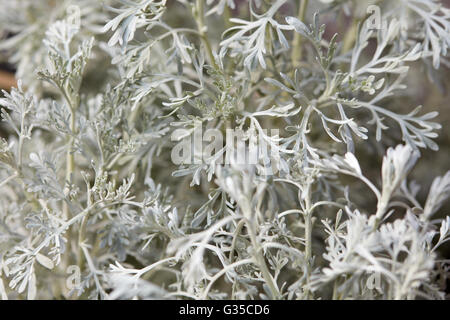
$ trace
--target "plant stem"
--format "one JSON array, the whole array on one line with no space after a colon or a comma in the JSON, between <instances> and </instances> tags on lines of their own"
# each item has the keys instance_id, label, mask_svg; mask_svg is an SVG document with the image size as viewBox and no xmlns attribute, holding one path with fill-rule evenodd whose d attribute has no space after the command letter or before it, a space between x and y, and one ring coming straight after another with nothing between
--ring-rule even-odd
<instances>
[{"instance_id":1,"label":"plant stem","mask_svg":"<svg viewBox=\"0 0 450 320\"><path fill-rule=\"evenodd\" d=\"M244 219L240 221L236 227L233 238L229 257L230 263L232 263L234 259L234 252L236 244L237 239L245 223L245 221Z\"/></svg>"},{"instance_id":2,"label":"plant stem","mask_svg":"<svg viewBox=\"0 0 450 320\"><path fill-rule=\"evenodd\" d=\"M305 203L305 258L307 265L307 273L306 278L309 285L311 267L312 249L312 231L313 223L312 219L311 198L311 193L310 184L308 184L306 192ZM306 298L309 299L310 295L309 289L306 289Z\"/></svg>"},{"instance_id":3,"label":"plant stem","mask_svg":"<svg viewBox=\"0 0 450 320\"><path fill-rule=\"evenodd\" d=\"M229 9L228 5L225 5L224 10L223 16L224 20L225 28L227 29L231 27L232 25L229 20L230 20L231 16L230 7Z\"/></svg>"},{"instance_id":4,"label":"plant stem","mask_svg":"<svg viewBox=\"0 0 450 320\"><path fill-rule=\"evenodd\" d=\"M67 151L66 166L66 181L71 181L71 178L75 167L74 158L74 154L72 153L72 149L74 145L74 138L70 137L69 143L69 147ZM70 129L72 134L76 133L75 132L75 113L72 109L71 114L71 120Z\"/></svg>"},{"instance_id":5,"label":"plant stem","mask_svg":"<svg viewBox=\"0 0 450 320\"><path fill-rule=\"evenodd\" d=\"M70 110L71 119L70 126L71 135L68 141L68 146L66 156L66 174L65 179L66 183L69 183L68 190L70 190L70 184L75 167L74 155L72 151L74 145L75 125L76 127L75 111L78 106L78 101L72 101L67 93L68 91L66 87L62 87L64 88L60 88L67 103ZM68 204L65 200L63 203L63 217L66 221L71 217L70 213L70 209ZM67 243L67 254L62 264L67 266L70 262L71 243L69 240ZM67 238L71 240L71 230L70 227L67 231Z\"/></svg>"},{"instance_id":6,"label":"plant stem","mask_svg":"<svg viewBox=\"0 0 450 320\"><path fill-rule=\"evenodd\" d=\"M280 293L278 288L272 276L269 271L264 257L261 253L261 247L257 241L255 231L254 224L246 218L247 225L248 227L248 231L252 244L256 261L262 273L264 279L270 290L273 299L280 299Z\"/></svg>"},{"instance_id":7,"label":"plant stem","mask_svg":"<svg viewBox=\"0 0 450 320\"><path fill-rule=\"evenodd\" d=\"M204 8L204 0L197 0L196 5L194 11L194 17L196 21L199 33L201 38L203 42L207 53L211 64L215 69L219 69L217 64L216 64L212 50L212 48L207 35L207 26L205 25Z\"/></svg>"},{"instance_id":8,"label":"plant stem","mask_svg":"<svg viewBox=\"0 0 450 320\"><path fill-rule=\"evenodd\" d=\"M345 36L343 40L342 53L345 53L352 49L354 43L356 39L358 29L358 25L360 21L360 19L353 19L350 28L346 31Z\"/></svg>"},{"instance_id":9,"label":"plant stem","mask_svg":"<svg viewBox=\"0 0 450 320\"><path fill-rule=\"evenodd\" d=\"M25 116L26 115L22 114L21 125L21 129L19 137L18 148L18 164L17 166L20 172L22 169L23 147L25 126L24 124L25 120Z\"/></svg>"},{"instance_id":10,"label":"plant stem","mask_svg":"<svg viewBox=\"0 0 450 320\"><path fill-rule=\"evenodd\" d=\"M293 44L293 48L291 54L291 60L293 64L294 69L299 67L301 59L302 59L302 50L301 46L302 42L302 38L300 34L296 32L294 34ZM308 4L308 0L302 0L299 7L298 16L299 20L304 21L305 19L306 11Z\"/></svg>"},{"instance_id":11,"label":"plant stem","mask_svg":"<svg viewBox=\"0 0 450 320\"><path fill-rule=\"evenodd\" d=\"M84 258L83 250L82 246L85 238L87 223L88 219L87 216L83 216L78 236L78 258L77 256L78 267L82 270L84 266L85 259Z\"/></svg>"},{"instance_id":12,"label":"plant stem","mask_svg":"<svg viewBox=\"0 0 450 320\"><path fill-rule=\"evenodd\" d=\"M10 181L16 178L17 176L18 178L18 173L14 173L14 174L5 179L1 182L0 183L0 188L4 185L5 185Z\"/></svg>"},{"instance_id":13,"label":"plant stem","mask_svg":"<svg viewBox=\"0 0 450 320\"><path fill-rule=\"evenodd\" d=\"M338 289L338 279L337 277L334 281L333 288L332 300L339 300Z\"/></svg>"},{"instance_id":14,"label":"plant stem","mask_svg":"<svg viewBox=\"0 0 450 320\"><path fill-rule=\"evenodd\" d=\"M75 111L78 107L78 103L74 104L67 93L66 88L61 88L62 92L70 110L71 119L70 126L71 136L69 137L68 146L66 157L66 178L65 176L66 182L70 183L74 169L75 169L74 155L72 151L74 145L75 125L76 127ZM68 205L64 202L63 213L64 219L68 219L69 215L69 209Z\"/></svg>"},{"instance_id":15,"label":"plant stem","mask_svg":"<svg viewBox=\"0 0 450 320\"><path fill-rule=\"evenodd\" d=\"M226 266L215 275L212 278L202 294L201 299L202 300L207 300L207 297L210 290L212 286L220 277L231 269L232 269L241 265L250 264L255 262L251 259L245 259L230 264Z\"/></svg>"},{"instance_id":16,"label":"plant stem","mask_svg":"<svg viewBox=\"0 0 450 320\"><path fill-rule=\"evenodd\" d=\"M311 259L312 255L312 217L311 213L307 213L305 217L305 259L309 261Z\"/></svg>"}]
</instances>

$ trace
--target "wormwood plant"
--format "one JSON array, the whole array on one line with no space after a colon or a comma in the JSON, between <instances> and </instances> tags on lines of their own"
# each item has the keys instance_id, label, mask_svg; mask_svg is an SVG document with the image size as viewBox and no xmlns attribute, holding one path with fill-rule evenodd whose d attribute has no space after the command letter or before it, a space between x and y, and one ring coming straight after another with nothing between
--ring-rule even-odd
<instances>
[{"instance_id":1,"label":"wormwood plant","mask_svg":"<svg viewBox=\"0 0 450 320\"><path fill-rule=\"evenodd\" d=\"M450 10L435 0L333 1L243 0L108 0L102 1L0 0L1 53L17 68L18 85L0 98L3 137L0 141L0 296L4 299L149 299L445 299L448 262L438 248L450 238L450 217L439 211L450 194L450 171L434 179L425 198L419 197L419 185L407 176L427 148L438 152L437 138L440 127L436 112L424 112L405 98L417 89L406 86L415 67L438 85L448 68ZM237 144L217 144L222 134L238 131ZM250 161L256 140L269 151L259 153ZM227 156L236 149L245 161ZM206 135L207 129L214 129L215 135ZM173 161L181 153L181 161Z\"/></svg>"}]
</instances>

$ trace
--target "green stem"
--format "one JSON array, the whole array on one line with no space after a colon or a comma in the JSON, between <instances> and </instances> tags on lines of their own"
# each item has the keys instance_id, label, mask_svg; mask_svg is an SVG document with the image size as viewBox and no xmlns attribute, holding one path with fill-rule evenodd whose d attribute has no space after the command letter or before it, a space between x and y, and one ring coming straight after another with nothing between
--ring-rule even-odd
<instances>
[{"instance_id":1,"label":"green stem","mask_svg":"<svg viewBox=\"0 0 450 320\"><path fill-rule=\"evenodd\" d=\"M311 268L312 248L312 216L309 212L305 217L305 259L307 263L306 280L308 285L309 285L311 272ZM305 293L306 299L310 299L310 292L308 286L305 291Z\"/></svg>"},{"instance_id":2,"label":"green stem","mask_svg":"<svg viewBox=\"0 0 450 320\"><path fill-rule=\"evenodd\" d=\"M291 54L291 58L293 65L294 69L299 67L300 66L300 62L302 58L302 38L300 34L296 32L294 34L293 44L293 48ZM299 7L298 16L299 20L304 21L307 9L308 4L308 0L302 0Z\"/></svg>"},{"instance_id":3,"label":"green stem","mask_svg":"<svg viewBox=\"0 0 450 320\"><path fill-rule=\"evenodd\" d=\"M337 278L334 280L333 291L332 300L340 300L339 293L338 295L339 278Z\"/></svg>"},{"instance_id":4,"label":"green stem","mask_svg":"<svg viewBox=\"0 0 450 320\"><path fill-rule=\"evenodd\" d=\"M265 281L268 286L271 293L273 299L280 299L280 293L278 288L272 276L269 271L264 257L261 253L261 248L257 240L254 226L252 222L247 219L248 232L250 237L254 252L254 255L263 277Z\"/></svg>"},{"instance_id":5,"label":"green stem","mask_svg":"<svg viewBox=\"0 0 450 320\"><path fill-rule=\"evenodd\" d=\"M245 223L245 221L244 219L240 221L236 227L234 234L234 235L231 246L230 253L229 257L230 263L233 263L234 257L234 252L237 240L238 237Z\"/></svg>"},{"instance_id":6,"label":"green stem","mask_svg":"<svg viewBox=\"0 0 450 320\"><path fill-rule=\"evenodd\" d=\"M70 184L75 167L74 155L72 152L74 145L74 138L76 127L75 129L76 124L75 113L76 107L78 107L78 101L74 104L67 93L66 88L61 88L62 92L70 110L71 118L70 127L71 135L69 138L67 151L66 156L66 175L65 177L66 183L70 183L68 188L70 188ZM69 240L67 243L67 254L63 261L63 265L69 265L70 263L71 242ZM70 216L70 209L68 203L64 200L63 207L63 215L64 219L68 220ZM68 239L71 239L71 230L70 227L67 231Z\"/></svg>"},{"instance_id":7,"label":"green stem","mask_svg":"<svg viewBox=\"0 0 450 320\"><path fill-rule=\"evenodd\" d=\"M231 27L233 25L230 22L231 14L230 10L227 4L226 6L225 4L223 16L224 20L225 28L227 29Z\"/></svg>"},{"instance_id":8,"label":"green stem","mask_svg":"<svg viewBox=\"0 0 450 320\"><path fill-rule=\"evenodd\" d=\"M305 258L308 262L311 259L312 255L312 217L311 213L307 213L305 217Z\"/></svg>"},{"instance_id":9,"label":"green stem","mask_svg":"<svg viewBox=\"0 0 450 320\"><path fill-rule=\"evenodd\" d=\"M77 258L78 263L78 267L82 270L84 266L85 259L84 258L83 250L82 246L85 238L86 231L88 218L86 214L82 219L78 237L78 260Z\"/></svg>"},{"instance_id":10,"label":"green stem","mask_svg":"<svg viewBox=\"0 0 450 320\"><path fill-rule=\"evenodd\" d=\"M313 212L311 204L311 190L309 184L307 187L307 194L305 200L305 259L307 263L308 267L307 266L307 271L306 278L309 285L311 269L312 249L312 227L313 229L312 212ZM308 287L305 293L308 300L310 297L310 293Z\"/></svg>"},{"instance_id":11,"label":"green stem","mask_svg":"<svg viewBox=\"0 0 450 320\"><path fill-rule=\"evenodd\" d=\"M18 151L18 166L17 166L20 172L22 169L22 161L23 155L22 157L23 152L23 148L24 136L25 127L24 123L25 121L25 117L22 113L21 126L21 131L19 136Z\"/></svg>"},{"instance_id":12,"label":"green stem","mask_svg":"<svg viewBox=\"0 0 450 320\"><path fill-rule=\"evenodd\" d=\"M194 11L194 15L197 25L200 36L203 42L208 56L211 64L215 69L219 69L217 64L216 64L212 50L212 48L207 35L207 28L205 24L204 9L204 0L197 0L196 5Z\"/></svg>"},{"instance_id":13,"label":"green stem","mask_svg":"<svg viewBox=\"0 0 450 320\"><path fill-rule=\"evenodd\" d=\"M10 181L14 179L19 176L18 173L14 173L14 174L5 179L1 182L0 183L0 188L5 185Z\"/></svg>"},{"instance_id":14,"label":"green stem","mask_svg":"<svg viewBox=\"0 0 450 320\"><path fill-rule=\"evenodd\" d=\"M74 145L74 139L71 135L69 142L69 146L67 151L66 164L66 181L70 181L75 167L74 156L73 152L72 154L72 149ZM72 109L71 114L71 120L70 129L73 136L75 134L75 113Z\"/></svg>"},{"instance_id":15,"label":"green stem","mask_svg":"<svg viewBox=\"0 0 450 320\"><path fill-rule=\"evenodd\" d=\"M347 52L352 48L354 43L356 39L358 29L358 25L360 21L360 19L353 19L352 23L350 27L347 31L343 40L342 50L342 54Z\"/></svg>"}]
</instances>

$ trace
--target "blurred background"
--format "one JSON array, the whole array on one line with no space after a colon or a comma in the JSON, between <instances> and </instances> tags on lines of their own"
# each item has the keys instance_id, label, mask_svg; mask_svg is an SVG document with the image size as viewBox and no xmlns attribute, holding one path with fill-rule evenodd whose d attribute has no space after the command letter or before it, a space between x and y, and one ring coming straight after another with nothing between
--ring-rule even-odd
<instances>
[{"instance_id":1,"label":"blurred background","mask_svg":"<svg viewBox=\"0 0 450 320\"><path fill-rule=\"evenodd\" d=\"M410 64L411 68L406 81L408 88L400 106L395 106L396 110L406 113L419 105L423 105L423 113L438 111L439 115L436 121L443 125L435 142L440 146L440 151L421 150L422 156L409 177L409 181L415 180L421 187L418 199L424 204L429 188L434 178L443 175L450 170L450 95L449 91L450 77L448 67L442 64L438 72L427 66L421 61ZM392 132L386 132L383 140L384 146L370 140L367 154L363 155L358 154L358 158L364 158L363 169L372 181L380 182L380 171L382 158L380 155L384 154L386 145L395 145L400 139L396 130ZM326 37L330 38L334 33L338 33L340 41L351 28L350 23L352 19L351 12L340 12L332 11L321 14L321 23L327 24ZM16 85L16 66L10 63L11 56L4 52L0 51L0 89L8 90ZM240 16L243 11L248 10L247 1L243 0L235 0L236 7L230 14L234 16ZM308 11L306 16L309 21L315 11L320 10L324 6L318 1L309 1ZM294 15L299 0L291 0L282 9L289 15ZM171 22L172 25L191 23L181 15ZM441 216L450 215L450 200L445 205L440 211ZM209 32L219 38L224 26L217 26ZM444 257L450 259L450 242L442 248ZM365 199L368 209L375 207L374 199ZM6 132L0 122L0 137L7 137ZM90 75L94 79L90 83L97 83L98 78L102 73L94 74ZM445 7L450 9L450 0L442 0L441 2ZM6 39L13 35L3 34L0 28L0 38ZM168 0L168 7L179 5L173 0ZM361 0L367 5L376 1ZM214 23L211 17L209 23ZM101 64L95 66L101 69ZM363 199L366 195L360 194ZM222 19L216 24L221 24ZM4 9L0 7L0 12Z\"/></svg>"}]
</instances>

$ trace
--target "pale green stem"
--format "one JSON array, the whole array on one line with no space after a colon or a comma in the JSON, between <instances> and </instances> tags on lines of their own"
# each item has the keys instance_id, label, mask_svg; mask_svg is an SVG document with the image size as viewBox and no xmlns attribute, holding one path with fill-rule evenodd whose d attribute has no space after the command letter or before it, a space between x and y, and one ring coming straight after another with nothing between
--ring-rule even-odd
<instances>
[{"instance_id":1,"label":"pale green stem","mask_svg":"<svg viewBox=\"0 0 450 320\"><path fill-rule=\"evenodd\" d=\"M229 258L231 264L232 263L234 259L234 252L236 244L237 239L245 223L245 221L243 218L238 224L234 233L234 235L231 246Z\"/></svg>"},{"instance_id":2,"label":"pale green stem","mask_svg":"<svg viewBox=\"0 0 450 320\"><path fill-rule=\"evenodd\" d=\"M16 178L17 176L18 178L18 174L16 173L12 175L7 178L0 183L0 188L7 184L10 181Z\"/></svg>"},{"instance_id":3,"label":"pale green stem","mask_svg":"<svg viewBox=\"0 0 450 320\"><path fill-rule=\"evenodd\" d=\"M225 4L223 16L224 20L225 26L226 29L230 28L232 25L230 21L231 15L231 13L229 7L226 5Z\"/></svg>"},{"instance_id":4,"label":"pale green stem","mask_svg":"<svg viewBox=\"0 0 450 320\"><path fill-rule=\"evenodd\" d=\"M196 3L194 15L197 25L200 36L203 42L208 56L211 64L215 69L218 69L218 66L215 61L211 45L208 38L207 33L207 28L205 24L204 7L204 0L197 0Z\"/></svg>"},{"instance_id":5,"label":"pale green stem","mask_svg":"<svg viewBox=\"0 0 450 320\"><path fill-rule=\"evenodd\" d=\"M343 40L342 50L342 54L348 52L352 48L357 36L358 29L358 25L360 21L360 19L353 19L351 26L350 26L349 30L346 31L345 36Z\"/></svg>"},{"instance_id":6,"label":"pale green stem","mask_svg":"<svg viewBox=\"0 0 450 320\"><path fill-rule=\"evenodd\" d=\"M339 278L337 278L334 280L333 291L332 300L339 300L338 289L339 284L338 281Z\"/></svg>"},{"instance_id":7,"label":"pale green stem","mask_svg":"<svg viewBox=\"0 0 450 320\"><path fill-rule=\"evenodd\" d=\"M248 231L252 244L254 252L254 256L264 279L269 288L273 299L280 299L280 293L278 288L272 276L269 271L264 257L261 253L261 248L257 240L254 225L254 224L246 218L246 222L248 227Z\"/></svg>"},{"instance_id":8,"label":"pale green stem","mask_svg":"<svg viewBox=\"0 0 450 320\"><path fill-rule=\"evenodd\" d=\"M312 257L312 230L313 224L312 217L311 194L311 190L308 184L307 190L307 194L305 200L305 258L307 265L307 273L306 277L308 284L310 279L311 265L310 261ZM306 298L309 299L310 295L309 289L306 289Z\"/></svg>"},{"instance_id":9,"label":"pale green stem","mask_svg":"<svg viewBox=\"0 0 450 320\"><path fill-rule=\"evenodd\" d=\"M294 35L293 44L293 48L291 54L291 58L293 65L294 69L299 67L300 66L300 62L302 58L302 36L297 32L295 32ZM308 0L302 0L299 7L298 15L299 21L300 19L303 23L304 22L308 4Z\"/></svg>"},{"instance_id":10,"label":"pale green stem","mask_svg":"<svg viewBox=\"0 0 450 320\"><path fill-rule=\"evenodd\" d=\"M83 253L82 249L85 238L86 231L88 219L87 215L86 217L85 215L82 219L81 225L79 230L78 239L78 267L82 270L84 266L84 262L85 262Z\"/></svg>"},{"instance_id":11,"label":"pale green stem","mask_svg":"<svg viewBox=\"0 0 450 320\"><path fill-rule=\"evenodd\" d=\"M22 157L23 151L24 133L24 121L25 123L24 115L22 115L21 124L21 131L19 136L18 151L18 166L17 166L20 172L22 168L22 161L23 155Z\"/></svg>"},{"instance_id":12,"label":"pale green stem","mask_svg":"<svg viewBox=\"0 0 450 320\"><path fill-rule=\"evenodd\" d=\"M212 286L220 277L231 269L232 269L240 265L254 263L253 259L245 259L233 263L227 266L226 266L213 277L208 284L208 285L205 289L202 295L201 300L206 300L209 292Z\"/></svg>"}]
</instances>

